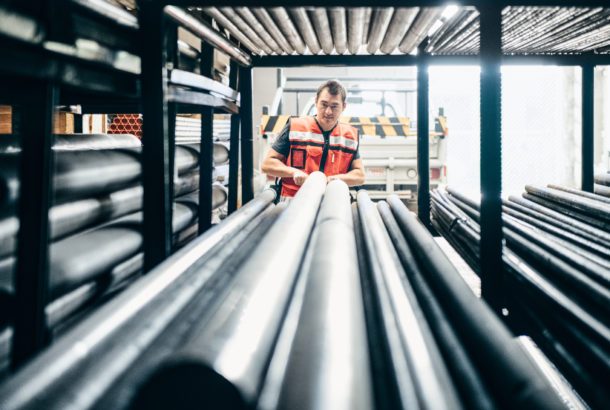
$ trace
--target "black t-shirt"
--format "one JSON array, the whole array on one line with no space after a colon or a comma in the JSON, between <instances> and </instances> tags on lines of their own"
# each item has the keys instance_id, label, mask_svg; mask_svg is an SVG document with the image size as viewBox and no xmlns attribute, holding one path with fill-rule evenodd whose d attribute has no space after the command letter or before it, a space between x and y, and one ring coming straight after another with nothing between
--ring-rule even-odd
<instances>
[{"instance_id":1,"label":"black t-shirt","mask_svg":"<svg viewBox=\"0 0 610 410\"><path fill-rule=\"evenodd\" d=\"M278 137L272 146L275 151L287 157L288 157L290 150L289 132L290 130L290 119L284 127L280 133ZM324 139L327 140L329 137L332 130L327 131L322 131ZM359 150L359 144L357 150L354 155L353 159L360 159Z\"/></svg>"}]
</instances>

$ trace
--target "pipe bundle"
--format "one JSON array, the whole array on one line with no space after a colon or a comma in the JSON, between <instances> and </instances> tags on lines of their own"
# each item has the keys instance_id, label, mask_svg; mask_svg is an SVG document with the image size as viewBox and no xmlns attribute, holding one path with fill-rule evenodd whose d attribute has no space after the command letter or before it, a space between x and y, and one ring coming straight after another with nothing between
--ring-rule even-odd
<instances>
[{"instance_id":1,"label":"pipe bundle","mask_svg":"<svg viewBox=\"0 0 610 410\"><path fill-rule=\"evenodd\" d=\"M610 201L602 196L555 185L541 187L528 185L522 197L511 196L503 202L503 232L505 243L503 254L503 265L498 271L496 278L504 291L502 303L507 308L509 324L515 332L529 334L588 403L595 407L603 407L609 398L605 383L610 375L610 271ZM432 196L433 224L464 258L476 272L479 268L479 203L449 188L448 192L435 191Z\"/></svg>"},{"instance_id":2,"label":"pipe bundle","mask_svg":"<svg viewBox=\"0 0 610 410\"><path fill-rule=\"evenodd\" d=\"M341 180L327 184L323 173L313 172L289 204L272 205L273 195L268 190L171 257L73 329L0 387L0 404L4 409L43 408L135 408L254 408L265 409L306 408L363 409L382 408L561 408L563 404L524 350L484 302L475 297L430 236L397 197L376 206L362 190L352 208L347 187Z\"/></svg>"}]
</instances>

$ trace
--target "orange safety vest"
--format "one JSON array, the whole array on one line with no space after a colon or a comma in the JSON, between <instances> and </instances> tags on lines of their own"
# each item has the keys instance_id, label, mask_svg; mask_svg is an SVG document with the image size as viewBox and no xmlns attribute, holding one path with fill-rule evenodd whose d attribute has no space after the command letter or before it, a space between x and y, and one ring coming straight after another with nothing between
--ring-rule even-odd
<instances>
[{"instance_id":1,"label":"orange safety vest","mask_svg":"<svg viewBox=\"0 0 610 410\"><path fill-rule=\"evenodd\" d=\"M290 129L289 133L290 151L286 161L286 165L302 170L308 174L321 169L321 162L325 150L327 153L323 173L328 176L346 173L350 169L352 161L358 149L358 131L350 125L338 122L330 134L328 142L326 141L314 117L296 117L290 119ZM293 178L282 178L282 190L281 195L287 197L293 197L301 186L294 184Z\"/></svg>"}]
</instances>

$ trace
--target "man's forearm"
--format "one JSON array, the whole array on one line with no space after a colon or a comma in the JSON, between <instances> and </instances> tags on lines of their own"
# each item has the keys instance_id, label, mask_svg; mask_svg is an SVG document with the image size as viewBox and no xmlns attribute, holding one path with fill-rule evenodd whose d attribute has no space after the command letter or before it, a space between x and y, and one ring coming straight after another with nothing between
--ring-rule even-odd
<instances>
[{"instance_id":1,"label":"man's forearm","mask_svg":"<svg viewBox=\"0 0 610 410\"><path fill-rule=\"evenodd\" d=\"M262 170L265 174L277 177L290 178L293 176L296 169L288 166L281 161L277 159L271 158L267 158L264 162L262 166Z\"/></svg>"},{"instance_id":2,"label":"man's forearm","mask_svg":"<svg viewBox=\"0 0 610 410\"><path fill-rule=\"evenodd\" d=\"M330 181L334 179L339 179L346 183L349 186L358 186L364 184L364 174L362 170L358 169L353 169L344 174L335 175L328 178Z\"/></svg>"}]
</instances>

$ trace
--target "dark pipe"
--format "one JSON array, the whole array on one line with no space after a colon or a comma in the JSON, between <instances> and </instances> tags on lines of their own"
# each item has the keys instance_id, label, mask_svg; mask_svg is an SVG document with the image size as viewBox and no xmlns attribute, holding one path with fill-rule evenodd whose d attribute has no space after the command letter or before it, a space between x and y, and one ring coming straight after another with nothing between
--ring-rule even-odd
<instances>
[{"instance_id":1,"label":"dark pipe","mask_svg":"<svg viewBox=\"0 0 610 410\"><path fill-rule=\"evenodd\" d=\"M597 184L605 186L610 186L610 173L605 173L607 174L598 174L594 176L594 180L595 184Z\"/></svg>"},{"instance_id":2,"label":"dark pipe","mask_svg":"<svg viewBox=\"0 0 610 410\"><path fill-rule=\"evenodd\" d=\"M592 200L579 196L548 188L526 185L525 189L530 194L558 203L558 204L572 208L586 214L610 223L610 207Z\"/></svg>"},{"instance_id":3,"label":"dark pipe","mask_svg":"<svg viewBox=\"0 0 610 410\"><path fill-rule=\"evenodd\" d=\"M572 194L581 196L585 198L594 200L602 202L606 204L610 204L610 199L597 195L593 193L580 190L574 189L560 185L548 184L548 188L563 191Z\"/></svg>"},{"instance_id":4,"label":"dark pipe","mask_svg":"<svg viewBox=\"0 0 610 410\"><path fill-rule=\"evenodd\" d=\"M136 408L148 408L159 403L168 403L179 396L196 407L219 406L223 408L243 408L253 405L258 397L267 365L299 270L301 262L326 185L326 175L315 171L308 178L286 209L245 263L241 265L235 276L235 280L225 299L228 303L221 304L209 320L194 329L184 345L167 359L144 385L136 403Z\"/></svg>"},{"instance_id":5,"label":"dark pipe","mask_svg":"<svg viewBox=\"0 0 610 410\"><path fill-rule=\"evenodd\" d=\"M133 364L141 353L209 280L209 276L200 276L189 267L209 256L264 209L274 198L275 192L268 190L191 243L177 252L65 335L18 372L0 387L0 404L3 409L20 409L36 407L50 409L65 409L68 403L77 403L86 408L96 402L115 379Z\"/></svg>"},{"instance_id":6,"label":"dark pipe","mask_svg":"<svg viewBox=\"0 0 610 410\"><path fill-rule=\"evenodd\" d=\"M557 203L529 193L522 193L523 198L524 198L537 203L552 210L576 219L587 224L600 229L606 232L610 232L610 223L606 223L592 216L583 213L571 207Z\"/></svg>"},{"instance_id":7,"label":"dark pipe","mask_svg":"<svg viewBox=\"0 0 610 410\"><path fill-rule=\"evenodd\" d=\"M495 408L493 400L461 343L453 327L424 278L424 273L420 269L414 256L401 232L388 204L384 202L379 202L377 207L408 277L412 285L441 350L445 361L457 386L465 406L472 409L491 409Z\"/></svg>"},{"instance_id":8,"label":"dark pipe","mask_svg":"<svg viewBox=\"0 0 610 410\"><path fill-rule=\"evenodd\" d=\"M384 322L387 342L392 360L391 365L400 396L400 404L405 407L413 406L415 398L419 396L423 405L430 408L461 408L462 406L443 362L438 348L411 287L405 279L405 274L398 257L377 210L365 190L359 190L358 195L358 207L361 220L363 236L370 258L371 270L377 293L377 298Z\"/></svg>"},{"instance_id":9,"label":"dark pipe","mask_svg":"<svg viewBox=\"0 0 610 410\"><path fill-rule=\"evenodd\" d=\"M543 379L537 368L527 359L522 349L515 341L509 332L484 302L476 298L445 255L422 225L417 222L397 196L391 195L388 200L396 219L423 268L439 274L430 276L430 284L451 320L461 323L457 330L464 345L468 351L483 378L488 381L488 387L498 402L504 403L509 407L516 408L520 407L558 409L562 404L551 388ZM495 377L499 371L503 374L502 380Z\"/></svg>"}]
</instances>

